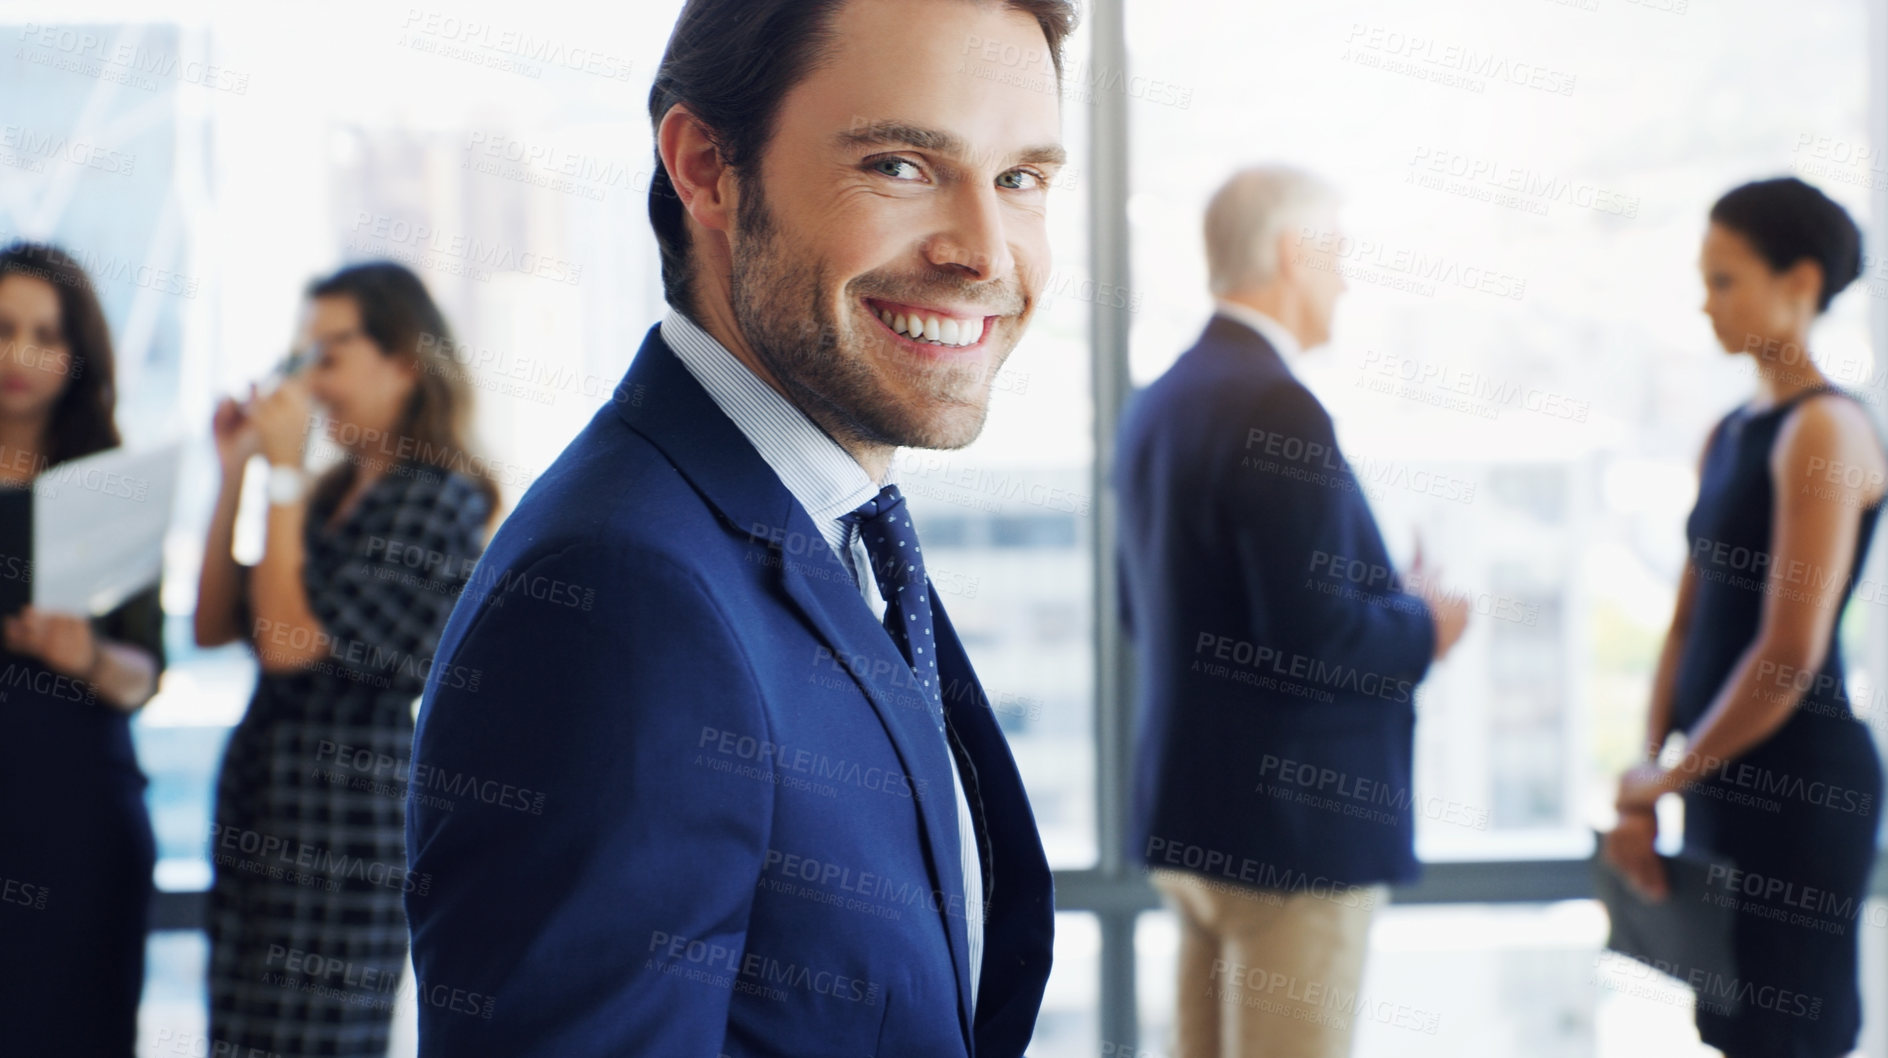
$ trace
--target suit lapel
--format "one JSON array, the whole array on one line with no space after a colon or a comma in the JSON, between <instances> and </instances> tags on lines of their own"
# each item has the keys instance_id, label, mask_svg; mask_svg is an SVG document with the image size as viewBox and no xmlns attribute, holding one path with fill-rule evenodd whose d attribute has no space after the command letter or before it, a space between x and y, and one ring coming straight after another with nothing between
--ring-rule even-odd
<instances>
[{"instance_id":1,"label":"suit lapel","mask_svg":"<svg viewBox=\"0 0 1888 1058\"><path fill-rule=\"evenodd\" d=\"M932 590L939 668L945 680L947 721L969 761L965 784L977 787L973 805L986 844L985 885L991 894L984 923L983 976L1002 986L977 993L977 1038L999 1053L1022 1053L1029 1041L1048 976L1053 945L1053 881L1026 794L1006 740L938 594ZM1003 805L1003 812L989 813L990 804Z\"/></svg>"},{"instance_id":2,"label":"suit lapel","mask_svg":"<svg viewBox=\"0 0 1888 1058\"><path fill-rule=\"evenodd\" d=\"M619 414L630 427L649 439L714 507L764 564L773 568L780 587L829 648L832 658L808 657L808 665L831 663L849 672L872 705L914 787L922 791L917 801L935 888L944 895L944 918L958 986L960 1023L970 1046L968 942L964 915L948 913L966 898L957 843L956 813L949 750L903 657L810 517L772 470L660 337L660 327L652 328L613 399Z\"/></svg>"},{"instance_id":3,"label":"suit lapel","mask_svg":"<svg viewBox=\"0 0 1888 1058\"><path fill-rule=\"evenodd\" d=\"M933 724L931 711L901 653L867 607L847 573L828 550L804 557L819 572L783 566L782 586L831 647L837 663L847 668L874 706L909 775L922 782L923 796L918 799L936 887L943 895L944 917L958 986L960 1022L969 1038L969 973L967 924L963 914L950 911L979 896L964 893L949 745ZM810 518L796 509L799 519L812 529Z\"/></svg>"}]
</instances>

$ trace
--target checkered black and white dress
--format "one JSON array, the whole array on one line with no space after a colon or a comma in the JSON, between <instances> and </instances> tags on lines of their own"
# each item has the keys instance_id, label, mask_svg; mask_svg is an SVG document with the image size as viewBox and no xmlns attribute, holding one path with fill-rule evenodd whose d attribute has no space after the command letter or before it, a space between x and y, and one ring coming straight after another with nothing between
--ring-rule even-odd
<instances>
[{"instance_id":1,"label":"checkered black and white dress","mask_svg":"<svg viewBox=\"0 0 1888 1058\"><path fill-rule=\"evenodd\" d=\"M428 882L407 874L403 830L415 700L422 692L441 631L482 547L490 504L471 478L411 462L398 465L369 487L342 525L325 530L331 508L318 502L309 510L303 578L311 608L328 640L318 661L290 673L262 674L245 715L230 737L218 780L209 847L215 873L209 912L211 1037L234 1053L265 1053L282 1057L384 1054L399 990L409 940L401 901L408 888L423 893ZM258 630L259 649L269 650L275 629ZM296 645L285 629L279 642Z\"/></svg>"}]
</instances>

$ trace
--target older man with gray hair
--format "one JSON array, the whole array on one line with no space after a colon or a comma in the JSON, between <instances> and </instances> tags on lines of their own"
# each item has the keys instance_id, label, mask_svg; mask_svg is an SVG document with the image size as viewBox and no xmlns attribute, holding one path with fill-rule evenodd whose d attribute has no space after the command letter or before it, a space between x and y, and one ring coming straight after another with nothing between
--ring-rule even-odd
<instances>
[{"instance_id":1,"label":"older man with gray hair","mask_svg":"<svg viewBox=\"0 0 1888 1058\"><path fill-rule=\"evenodd\" d=\"M1131 848L1179 919L1181 938L1175 1058L1339 1058L1349 1052L1371 912L1389 884L1416 877L1411 786L1415 686L1463 634L1468 603L1440 590L1418 561L1407 580L1394 569L1359 484L1339 451L1330 416L1287 367L1287 358L1326 343L1344 281L1338 256L1337 195L1327 183L1296 169L1266 166L1237 172L1210 201L1204 231L1215 314L1196 343L1135 400L1122 425L1113 482L1119 493L1123 618L1139 652L1139 719Z\"/></svg>"}]
</instances>

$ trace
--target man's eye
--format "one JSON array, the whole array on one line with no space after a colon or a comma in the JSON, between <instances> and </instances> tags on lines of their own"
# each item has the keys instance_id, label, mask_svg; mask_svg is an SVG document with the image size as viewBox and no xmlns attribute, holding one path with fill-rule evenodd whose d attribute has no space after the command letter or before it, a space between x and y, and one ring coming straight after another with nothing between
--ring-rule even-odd
<instances>
[{"instance_id":1,"label":"man's eye","mask_svg":"<svg viewBox=\"0 0 1888 1058\"><path fill-rule=\"evenodd\" d=\"M1009 190L1032 190L1044 187L1046 182L1040 173L1027 169L1014 169L1001 174L997 179L998 186Z\"/></svg>"},{"instance_id":2,"label":"man's eye","mask_svg":"<svg viewBox=\"0 0 1888 1058\"><path fill-rule=\"evenodd\" d=\"M909 160L901 158L887 158L878 160L873 163L875 169L885 175L902 180L916 179L921 173L917 165Z\"/></svg>"}]
</instances>

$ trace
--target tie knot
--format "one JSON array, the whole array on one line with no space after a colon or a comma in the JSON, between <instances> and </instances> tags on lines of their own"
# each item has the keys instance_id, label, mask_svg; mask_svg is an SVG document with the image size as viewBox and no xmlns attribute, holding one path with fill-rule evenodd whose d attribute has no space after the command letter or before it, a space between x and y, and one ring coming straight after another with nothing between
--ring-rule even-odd
<instances>
[{"instance_id":1,"label":"tie knot","mask_svg":"<svg viewBox=\"0 0 1888 1058\"><path fill-rule=\"evenodd\" d=\"M916 679L918 688L931 702L934 723L941 731L944 726L932 609L920 545L908 505L895 485L886 485L875 498L843 517L846 522L856 528L867 552L871 573L887 606L883 622Z\"/></svg>"},{"instance_id":2,"label":"tie knot","mask_svg":"<svg viewBox=\"0 0 1888 1058\"><path fill-rule=\"evenodd\" d=\"M904 498L896 485L888 484L873 498L842 518L847 521L858 526L878 520L895 511L903 513ZM909 516L905 513L904 519L908 524Z\"/></svg>"},{"instance_id":3,"label":"tie knot","mask_svg":"<svg viewBox=\"0 0 1888 1058\"><path fill-rule=\"evenodd\" d=\"M921 551L909 506L895 485L886 485L877 496L845 516L844 520L856 528L870 558L871 571L886 601L892 601L910 585L921 590L925 575Z\"/></svg>"}]
</instances>

